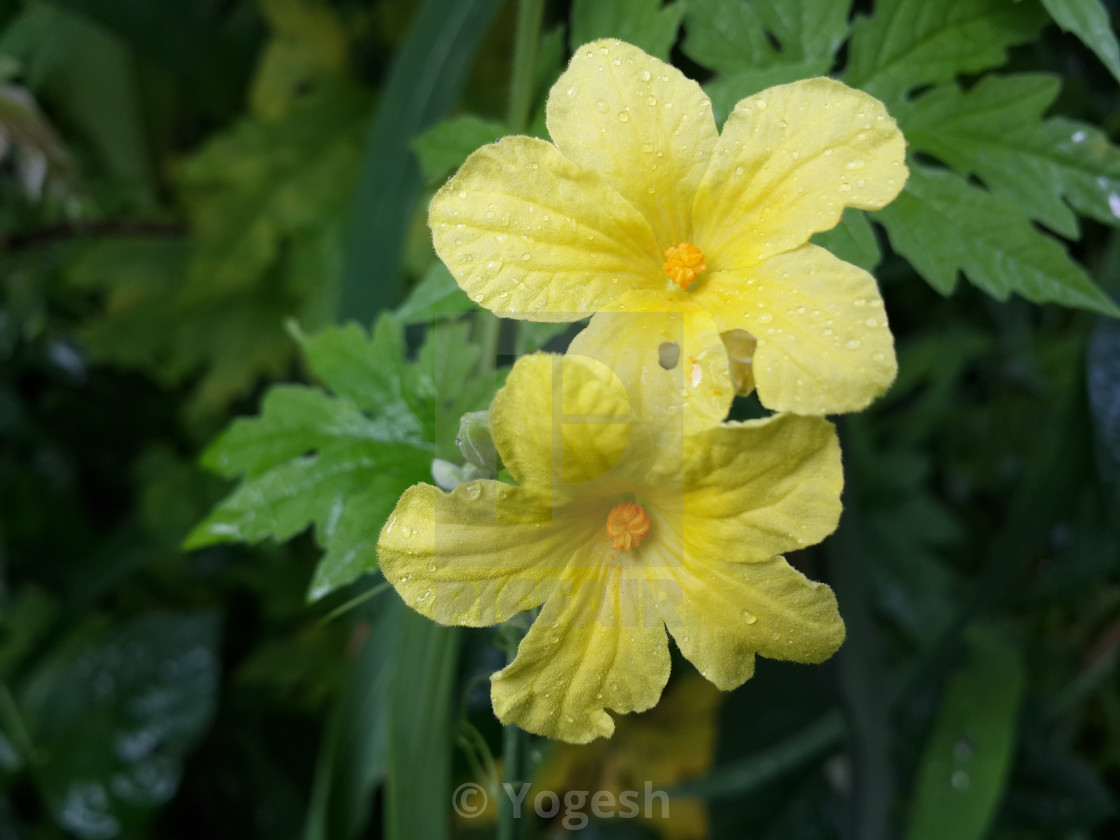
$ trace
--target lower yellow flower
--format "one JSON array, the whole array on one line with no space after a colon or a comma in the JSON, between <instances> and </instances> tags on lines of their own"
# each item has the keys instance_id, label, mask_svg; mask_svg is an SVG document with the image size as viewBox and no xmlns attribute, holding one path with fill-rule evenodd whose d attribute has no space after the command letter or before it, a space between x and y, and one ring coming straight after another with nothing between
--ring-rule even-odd
<instances>
[{"instance_id":1,"label":"lower yellow flower","mask_svg":"<svg viewBox=\"0 0 1120 840\"><path fill-rule=\"evenodd\" d=\"M641 374L619 377L598 360L584 356L534 355L519 360L491 405L490 416L497 451L519 486L493 481L470 481L448 494L430 485L415 485L403 495L381 534L378 548L382 572L409 605L440 623L482 627L501 622L524 610L542 607L512 663L492 678L492 700L499 719L552 738L581 743L614 732L610 712L626 713L654 706L671 669L666 627L681 651L710 682L727 691L752 676L755 655L804 662L822 662L840 646L845 633L831 589L804 578L780 554L820 541L835 528L840 513L841 465L835 430L825 419L787 415L743 423L692 423L688 414L665 410L665 396L689 387L693 368L687 363L664 369L653 346L626 361ZM723 387L724 412L733 396Z\"/></svg>"}]
</instances>

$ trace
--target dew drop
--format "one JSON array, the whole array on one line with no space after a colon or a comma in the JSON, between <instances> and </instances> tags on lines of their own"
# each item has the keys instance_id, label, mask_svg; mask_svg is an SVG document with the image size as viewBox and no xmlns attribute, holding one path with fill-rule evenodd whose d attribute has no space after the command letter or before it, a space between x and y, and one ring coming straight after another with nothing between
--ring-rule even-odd
<instances>
[{"instance_id":1,"label":"dew drop","mask_svg":"<svg viewBox=\"0 0 1120 840\"><path fill-rule=\"evenodd\" d=\"M629 115L627 111L620 111L617 116L619 121L625 123L629 121Z\"/></svg>"},{"instance_id":2,"label":"dew drop","mask_svg":"<svg viewBox=\"0 0 1120 840\"><path fill-rule=\"evenodd\" d=\"M651 79L651 74L648 70L644 70L640 73L640 77L642 81L649 82Z\"/></svg>"},{"instance_id":3,"label":"dew drop","mask_svg":"<svg viewBox=\"0 0 1120 840\"><path fill-rule=\"evenodd\" d=\"M469 498L473 500L479 498L481 494L481 486L477 483L470 483L466 485L466 493Z\"/></svg>"},{"instance_id":4,"label":"dew drop","mask_svg":"<svg viewBox=\"0 0 1120 840\"><path fill-rule=\"evenodd\" d=\"M773 321L773 317L770 313L764 312L760 313L757 319L759 323L764 324L768 324Z\"/></svg>"},{"instance_id":5,"label":"dew drop","mask_svg":"<svg viewBox=\"0 0 1120 840\"><path fill-rule=\"evenodd\" d=\"M605 113L609 111L609 104L604 100L599 100L595 103L597 108L601 113Z\"/></svg>"},{"instance_id":6,"label":"dew drop","mask_svg":"<svg viewBox=\"0 0 1120 840\"><path fill-rule=\"evenodd\" d=\"M757 617L752 613L748 611L744 611L743 614L745 621L749 624L755 624L757 621Z\"/></svg>"},{"instance_id":7,"label":"dew drop","mask_svg":"<svg viewBox=\"0 0 1120 840\"><path fill-rule=\"evenodd\" d=\"M846 343L846 347L851 350L858 349L861 345L861 341L853 338L854 339L849 339Z\"/></svg>"}]
</instances>

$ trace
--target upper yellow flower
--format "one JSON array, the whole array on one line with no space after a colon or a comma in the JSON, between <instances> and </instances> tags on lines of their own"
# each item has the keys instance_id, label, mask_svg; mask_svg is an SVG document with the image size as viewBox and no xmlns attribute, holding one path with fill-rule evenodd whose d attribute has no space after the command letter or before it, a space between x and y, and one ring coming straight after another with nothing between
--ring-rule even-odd
<instances>
[{"instance_id":1,"label":"upper yellow flower","mask_svg":"<svg viewBox=\"0 0 1120 840\"><path fill-rule=\"evenodd\" d=\"M679 71L624 42L603 39L581 47L549 93L546 124L555 144L528 137L509 137L476 151L432 200L429 219L437 252L465 291L484 307L516 317L547 321L574 320L599 311L707 310L721 334L741 329L757 339L752 369L761 402L771 409L810 414L861 409L890 384L897 370L892 341L876 283L868 273L807 242L813 234L836 226L845 207L877 209L892 201L905 183L904 139L880 102L835 80L818 78L775 87L739 102L720 133L705 93Z\"/></svg>"},{"instance_id":2,"label":"upper yellow flower","mask_svg":"<svg viewBox=\"0 0 1120 840\"><path fill-rule=\"evenodd\" d=\"M577 743L612 733L615 724L606 710L625 713L654 706L667 680L670 666L666 626L682 652L710 682L727 691L752 675L755 655L817 663L834 653L845 633L832 592L793 569L781 554L824 539L839 519L842 476L836 431L822 418L785 415L744 423L712 424L674 405L672 399L693 376L691 363L666 370L658 362L658 345L682 329L679 314L642 317L641 340L620 376L589 356L528 356L519 360L489 408L496 448L519 486L484 480L463 484L449 494L429 485L415 485L403 495L380 535L378 550L382 572L410 606L440 623L479 626L501 622L521 611L544 605L513 662L492 679L492 697L498 718L537 733ZM727 383L726 359L721 363L695 362L702 378ZM579 350L595 354L600 348L586 339ZM721 389L725 413L732 396L726 387Z\"/></svg>"}]
</instances>

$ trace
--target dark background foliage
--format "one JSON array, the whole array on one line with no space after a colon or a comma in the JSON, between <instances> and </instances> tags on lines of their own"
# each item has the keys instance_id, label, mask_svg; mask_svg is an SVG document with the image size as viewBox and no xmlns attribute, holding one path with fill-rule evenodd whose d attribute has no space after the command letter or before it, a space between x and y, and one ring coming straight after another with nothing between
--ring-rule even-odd
<instances>
[{"instance_id":1,"label":"dark background foliage","mask_svg":"<svg viewBox=\"0 0 1120 840\"><path fill-rule=\"evenodd\" d=\"M713 838L1109 838L1120 836L1120 680L1120 324L1100 314L1120 289L1116 210L1120 156L1106 141L1120 130L1119 83L1084 41L1050 23L1045 12L1096 4L945 0L860 3L853 41L843 14L780 25L763 11L728 20L716 0L547 3L528 102L508 107L516 13L496 0L323 0L0 0L0 495L0 838L388 837L488 836L492 822L451 822L450 791L502 737L476 681L503 663L491 631L444 632L414 617L369 574L372 539L400 487L360 473L336 495L350 513L336 532L315 509L214 508L233 485L197 466L200 454L236 416L252 414L275 382L322 382L287 396L383 424L483 408L498 379L471 377L483 315L469 314L434 261L421 211L431 190L475 147L516 127L541 132L540 106L572 43L613 33L673 60L704 83L720 109L773 82L842 69L911 117L912 162L953 187L900 200L878 230L850 217L832 247L877 271L899 347L900 379L869 412L840 420L848 484L842 530L792 562L835 587L850 634L840 654L820 669L760 661L757 676L718 706L713 760L682 786L705 799ZM984 145L978 167L923 117L921 93L955 78L971 93L986 69L1052 74L1062 83L1057 101L990 124L993 134L1055 152L1049 168L1025 169ZM281 463L221 437L207 464L228 478L265 473ZM500 354L563 345L563 336L532 328L498 334ZM860 38L899 44L903 70L885 74L861 58ZM1055 132L1096 125L1097 159L1065 157ZM658 825L593 821L589 837L656 836ZM240 530L250 545L184 538L203 520ZM450 458L449 429L438 421L416 432ZM398 312L374 333L318 330L353 320L367 328L387 310ZM428 463L408 449L401 475L422 479ZM922 13L938 34L921 66ZM522 836L564 832L561 825L525 821ZM361 545L365 565L345 565L339 546ZM1041 128L1042 111L1080 122ZM335 441L332 456L346 462L357 444ZM972 13L991 29L970 30L958 21ZM980 243L978 256L961 258L958 243ZM928 238L901 235L917 218ZM1020 175L1001 184L1001 159Z\"/></svg>"}]
</instances>

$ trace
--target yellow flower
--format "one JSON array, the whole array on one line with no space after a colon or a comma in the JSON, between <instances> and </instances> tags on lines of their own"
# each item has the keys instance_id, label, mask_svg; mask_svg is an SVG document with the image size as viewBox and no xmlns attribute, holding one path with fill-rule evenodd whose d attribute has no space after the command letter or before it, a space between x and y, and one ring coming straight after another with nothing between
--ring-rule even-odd
<instances>
[{"instance_id":1,"label":"yellow flower","mask_svg":"<svg viewBox=\"0 0 1120 840\"><path fill-rule=\"evenodd\" d=\"M788 564L781 553L818 542L834 529L840 513L841 463L834 427L822 418L781 415L756 422L713 424L670 398L691 386L691 364L664 369L658 361L658 346L683 328L680 315L647 315L631 325L642 342L619 368L623 378L590 356L533 355L518 360L489 412L498 454L520 486L482 480L461 485L449 494L429 485L415 485L404 494L379 536L380 569L410 607L441 623L485 627L537 606L542 608L511 664L492 678L492 698L498 718L538 734L578 743L611 734L615 725L607 710L625 714L655 705L671 668L665 628L701 674L724 691L740 685L753 674L755 654L803 662L821 662L838 648L845 633L831 589L810 581ZM701 381L728 382L726 358L720 363L698 362ZM729 388L708 388L704 400L722 399L724 415L732 396ZM595 353L595 342L584 341L582 350Z\"/></svg>"},{"instance_id":2,"label":"yellow flower","mask_svg":"<svg viewBox=\"0 0 1120 840\"><path fill-rule=\"evenodd\" d=\"M559 745L552 750L534 778L533 790L566 791L572 790L607 791L616 802L628 791L643 791L647 783L657 790L669 788L682 781L702 775L711 768L715 752L719 707L722 697L711 685L698 677L690 675L673 681L657 709L619 721L618 729L612 740L585 745ZM673 796L664 809L654 802L644 815L649 826L667 840L703 840L710 836L706 803L695 797Z\"/></svg>"},{"instance_id":3,"label":"yellow flower","mask_svg":"<svg viewBox=\"0 0 1120 840\"><path fill-rule=\"evenodd\" d=\"M509 137L476 151L432 200L429 217L436 251L471 299L496 312L541 322L575 320L599 311L708 311L721 334L742 331L757 340L752 369L761 402L773 410L813 414L862 409L889 385L897 371L893 343L876 283L868 273L807 242L813 234L836 226L844 208L879 209L896 197L906 179L903 137L879 101L831 79L817 78L775 87L739 102L720 133L703 90L676 69L623 42L603 39L581 47L552 89L547 104L547 126L554 143L522 136Z\"/></svg>"}]
</instances>

